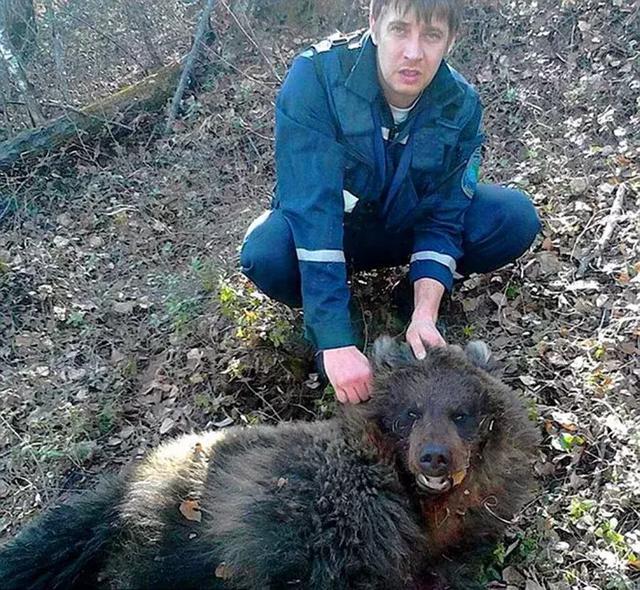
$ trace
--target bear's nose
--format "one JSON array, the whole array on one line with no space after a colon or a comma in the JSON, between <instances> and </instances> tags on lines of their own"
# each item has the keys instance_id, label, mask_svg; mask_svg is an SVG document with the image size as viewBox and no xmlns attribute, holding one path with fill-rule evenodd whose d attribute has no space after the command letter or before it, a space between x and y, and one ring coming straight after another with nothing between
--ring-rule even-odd
<instances>
[{"instance_id":1,"label":"bear's nose","mask_svg":"<svg viewBox=\"0 0 640 590\"><path fill-rule=\"evenodd\" d=\"M449 451L445 446L437 444L427 444L422 449L420 459L421 465L427 475L435 476L439 476L448 472L448 469L451 462L451 455Z\"/></svg>"}]
</instances>

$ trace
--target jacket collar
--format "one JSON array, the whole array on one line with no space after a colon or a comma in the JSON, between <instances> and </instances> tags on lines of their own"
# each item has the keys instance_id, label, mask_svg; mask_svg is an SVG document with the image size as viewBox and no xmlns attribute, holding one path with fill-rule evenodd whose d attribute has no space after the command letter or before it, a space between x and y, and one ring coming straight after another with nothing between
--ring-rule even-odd
<instances>
[{"instance_id":1,"label":"jacket collar","mask_svg":"<svg viewBox=\"0 0 640 590\"><path fill-rule=\"evenodd\" d=\"M369 30L362 37L362 46L359 54L345 81L346 88L371 103L381 94L381 88L378 80L377 61L377 50L371 39ZM444 106L459 99L465 93L460 84L454 77L447 63L443 60L433 79L422 95L417 106L421 106L426 103L437 104Z\"/></svg>"}]
</instances>

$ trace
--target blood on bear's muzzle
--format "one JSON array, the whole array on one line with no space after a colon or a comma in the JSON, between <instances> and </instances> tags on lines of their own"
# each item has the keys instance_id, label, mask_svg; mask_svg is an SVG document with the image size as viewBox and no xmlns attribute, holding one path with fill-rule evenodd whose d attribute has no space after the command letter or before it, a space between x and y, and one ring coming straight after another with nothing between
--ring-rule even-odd
<instances>
[{"instance_id":1,"label":"blood on bear's muzzle","mask_svg":"<svg viewBox=\"0 0 640 590\"><path fill-rule=\"evenodd\" d=\"M419 489L431 494L440 494L448 491L462 482L466 475L466 469L452 472L453 464L451 452L446 446L434 443L430 443L423 446L420 453L420 473L416 475L416 482Z\"/></svg>"}]
</instances>

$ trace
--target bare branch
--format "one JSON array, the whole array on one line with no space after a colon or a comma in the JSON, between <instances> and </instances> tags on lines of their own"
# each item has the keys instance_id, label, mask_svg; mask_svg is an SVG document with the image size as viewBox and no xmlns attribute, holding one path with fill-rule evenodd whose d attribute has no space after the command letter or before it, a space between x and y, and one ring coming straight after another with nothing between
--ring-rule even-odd
<instances>
[{"instance_id":1,"label":"bare branch","mask_svg":"<svg viewBox=\"0 0 640 590\"><path fill-rule=\"evenodd\" d=\"M190 75L200 51L200 47L204 36L208 28L210 16L216 4L216 0L207 0L207 3L203 9L198 25L191 50L186 59L179 82L171 103L166 125L166 132L170 134L178 112L179 106L187 84Z\"/></svg>"},{"instance_id":2,"label":"bare branch","mask_svg":"<svg viewBox=\"0 0 640 590\"><path fill-rule=\"evenodd\" d=\"M0 3L0 18L4 23L5 33L11 44L16 54L25 62L29 59L36 43L36 30L35 9L33 0L2 0Z\"/></svg>"},{"instance_id":3,"label":"bare branch","mask_svg":"<svg viewBox=\"0 0 640 590\"><path fill-rule=\"evenodd\" d=\"M276 79L281 83L282 79L271 61L265 53L260 45L256 40L254 35L250 34L242 25L234 12L224 0L220 1L233 19L238 27L245 36L255 47L272 71Z\"/></svg>"}]
</instances>

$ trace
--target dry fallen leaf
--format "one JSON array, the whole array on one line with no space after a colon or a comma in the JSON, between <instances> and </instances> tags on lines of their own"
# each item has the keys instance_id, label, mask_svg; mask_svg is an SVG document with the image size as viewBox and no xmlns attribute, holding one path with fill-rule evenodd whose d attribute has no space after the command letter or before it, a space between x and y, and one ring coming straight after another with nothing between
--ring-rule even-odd
<instances>
[{"instance_id":1,"label":"dry fallen leaf","mask_svg":"<svg viewBox=\"0 0 640 590\"><path fill-rule=\"evenodd\" d=\"M124 315L128 315L132 313L134 308L134 303L130 301L118 301L113 304L113 310L118 314Z\"/></svg>"},{"instance_id":2,"label":"dry fallen leaf","mask_svg":"<svg viewBox=\"0 0 640 590\"><path fill-rule=\"evenodd\" d=\"M554 422L562 428L567 431L572 432L576 432L578 429L577 422L578 424L578 419L576 415L572 413L558 410L551 413L551 417Z\"/></svg>"},{"instance_id":3,"label":"dry fallen leaf","mask_svg":"<svg viewBox=\"0 0 640 590\"><path fill-rule=\"evenodd\" d=\"M622 271L618 277L618 281L620 284L625 285L629 283L630 281L630 277L627 271Z\"/></svg>"},{"instance_id":4,"label":"dry fallen leaf","mask_svg":"<svg viewBox=\"0 0 640 590\"><path fill-rule=\"evenodd\" d=\"M202 518L202 514L200 510L199 503L197 500L184 500L180 505L179 509L181 513L187 520L197 522L201 522Z\"/></svg>"},{"instance_id":5,"label":"dry fallen leaf","mask_svg":"<svg viewBox=\"0 0 640 590\"><path fill-rule=\"evenodd\" d=\"M546 237L543 241L541 247L543 250L548 251L552 251L554 248L553 241L548 237Z\"/></svg>"},{"instance_id":6,"label":"dry fallen leaf","mask_svg":"<svg viewBox=\"0 0 640 590\"><path fill-rule=\"evenodd\" d=\"M199 442L195 444L194 449L194 455L193 459L196 461L200 461L206 458L206 455L203 447L201 443Z\"/></svg>"},{"instance_id":7,"label":"dry fallen leaf","mask_svg":"<svg viewBox=\"0 0 640 590\"><path fill-rule=\"evenodd\" d=\"M281 489L288 484L288 479L283 477L278 478L277 487L279 489Z\"/></svg>"},{"instance_id":8,"label":"dry fallen leaf","mask_svg":"<svg viewBox=\"0 0 640 590\"><path fill-rule=\"evenodd\" d=\"M231 579L232 575L231 569L225 562L221 562L216 568L215 573L216 577L225 580Z\"/></svg>"},{"instance_id":9,"label":"dry fallen leaf","mask_svg":"<svg viewBox=\"0 0 640 590\"><path fill-rule=\"evenodd\" d=\"M572 292L591 291L599 291L603 288L597 281L593 280L576 280L570 284L565 287L566 291Z\"/></svg>"},{"instance_id":10,"label":"dry fallen leaf","mask_svg":"<svg viewBox=\"0 0 640 590\"><path fill-rule=\"evenodd\" d=\"M502 293L495 293L490 296L491 300L500 308L505 306L507 302L507 297Z\"/></svg>"},{"instance_id":11,"label":"dry fallen leaf","mask_svg":"<svg viewBox=\"0 0 640 590\"><path fill-rule=\"evenodd\" d=\"M452 475L453 484L454 486L458 486L464 479L466 475L466 471L465 470L461 470L456 472Z\"/></svg>"},{"instance_id":12,"label":"dry fallen leaf","mask_svg":"<svg viewBox=\"0 0 640 590\"><path fill-rule=\"evenodd\" d=\"M160 427L160 434L164 435L165 434L169 432L175 425L175 421L172 418L168 417L163 420L163 421Z\"/></svg>"}]
</instances>

